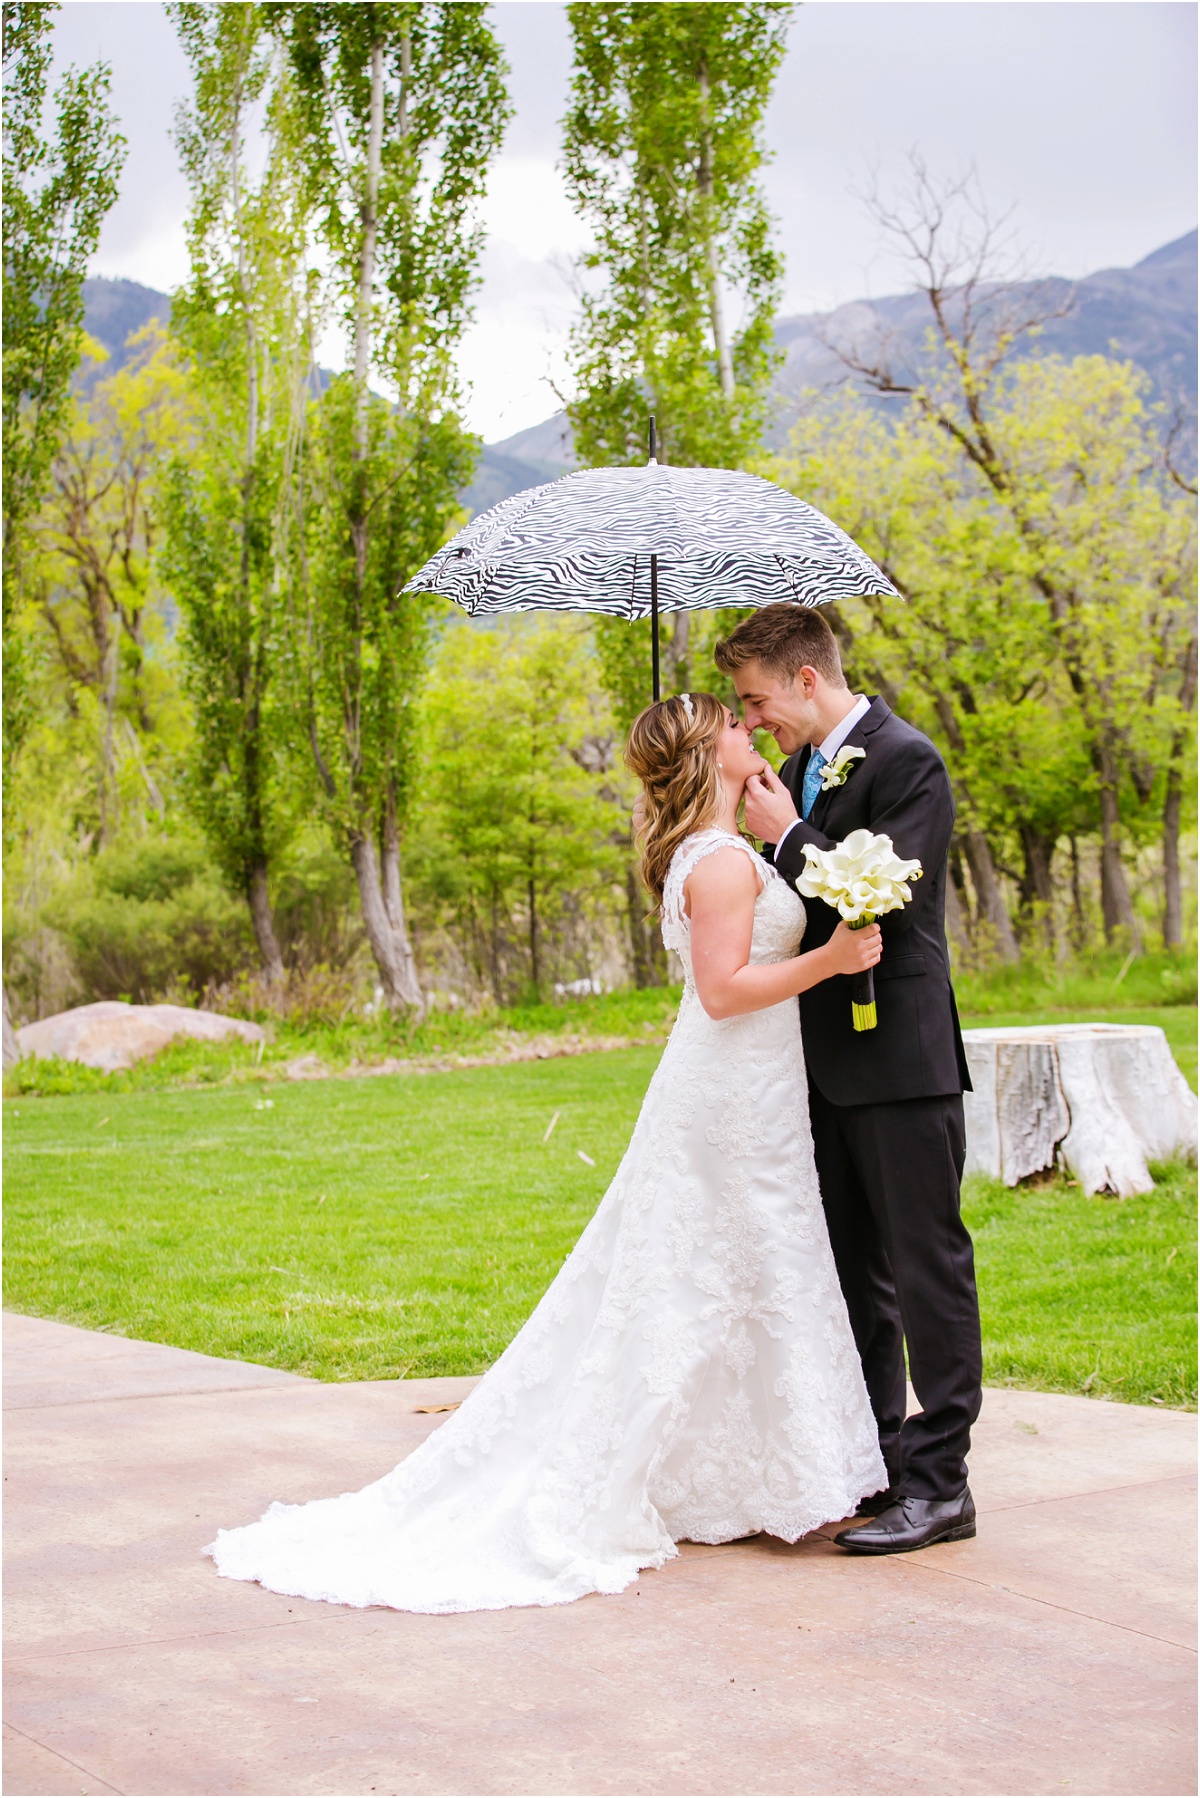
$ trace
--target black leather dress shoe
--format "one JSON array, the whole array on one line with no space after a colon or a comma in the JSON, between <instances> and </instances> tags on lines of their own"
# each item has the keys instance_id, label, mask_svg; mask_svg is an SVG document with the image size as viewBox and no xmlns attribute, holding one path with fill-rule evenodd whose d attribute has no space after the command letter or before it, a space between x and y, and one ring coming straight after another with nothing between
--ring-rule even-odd
<instances>
[{"instance_id":1,"label":"black leather dress shoe","mask_svg":"<svg viewBox=\"0 0 1200 1798\"><path fill-rule=\"evenodd\" d=\"M976 1512L969 1488L964 1488L962 1494L949 1501L929 1500L910 1497L899 1498L870 1523L841 1531L835 1538L837 1544L855 1553L886 1554L910 1552L940 1542L973 1538L976 1534Z\"/></svg>"},{"instance_id":2,"label":"black leather dress shoe","mask_svg":"<svg viewBox=\"0 0 1200 1798\"><path fill-rule=\"evenodd\" d=\"M862 1499L857 1506L854 1514L859 1517L876 1517L889 1507L899 1501L899 1494L894 1487L889 1487Z\"/></svg>"}]
</instances>

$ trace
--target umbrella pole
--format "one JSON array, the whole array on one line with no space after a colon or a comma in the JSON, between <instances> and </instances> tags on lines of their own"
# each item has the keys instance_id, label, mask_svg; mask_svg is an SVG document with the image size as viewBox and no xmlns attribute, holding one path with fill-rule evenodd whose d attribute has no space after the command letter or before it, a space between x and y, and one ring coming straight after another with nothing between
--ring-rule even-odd
<instances>
[{"instance_id":1,"label":"umbrella pole","mask_svg":"<svg viewBox=\"0 0 1200 1798\"><path fill-rule=\"evenodd\" d=\"M656 704L661 699L660 674L660 658L657 555L652 553L650 561L652 637L652 677L653 699Z\"/></svg>"}]
</instances>

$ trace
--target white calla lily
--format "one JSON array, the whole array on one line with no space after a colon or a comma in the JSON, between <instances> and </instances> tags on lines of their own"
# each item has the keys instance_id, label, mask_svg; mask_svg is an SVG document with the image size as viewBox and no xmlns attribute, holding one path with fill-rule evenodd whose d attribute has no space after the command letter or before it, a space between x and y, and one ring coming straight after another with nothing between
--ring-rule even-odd
<instances>
[{"instance_id":1,"label":"white calla lily","mask_svg":"<svg viewBox=\"0 0 1200 1798\"><path fill-rule=\"evenodd\" d=\"M818 898L831 905L848 924L871 920L902 907L912 899L910 882L922 876L920 860L899 858L889 837L860 828L831 850L821 850L810 844L803 846L807 865L796 881L797 890L805 897Z\"/></svg>"}]
</instances>

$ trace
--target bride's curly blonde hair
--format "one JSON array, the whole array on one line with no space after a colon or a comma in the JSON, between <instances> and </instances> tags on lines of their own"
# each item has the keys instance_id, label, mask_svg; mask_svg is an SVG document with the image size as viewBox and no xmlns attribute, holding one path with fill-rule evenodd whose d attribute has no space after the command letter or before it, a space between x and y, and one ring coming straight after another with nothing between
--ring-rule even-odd
<instances>
[{"instance_id":1,"label":"bride's curly blonde hair","mask_svg":"<svg viewBox=\"0 0 1200 1798\"><path fill-rule=\"evenodd\" d=\"M714 823L722 810L723 788L717 762L717 742L728 717L727 708L711 694L695 693L666 699L647 707L634 722L625 745L625 763L643 784L638 835L641 850L640 873L644 884L660 907L667 873L676 848L689 836Z\"/></svg>"}]
</instances>

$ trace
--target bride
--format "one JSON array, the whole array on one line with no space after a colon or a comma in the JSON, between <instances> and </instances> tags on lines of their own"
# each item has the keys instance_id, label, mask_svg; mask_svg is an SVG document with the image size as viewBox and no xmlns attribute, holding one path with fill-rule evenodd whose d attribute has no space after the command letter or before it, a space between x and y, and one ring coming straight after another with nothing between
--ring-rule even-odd
<instances>
[{"instance_id":1,"label":"bride","mask_svg":"<svg viewBox=\"0 0 1200 1798\"><path fill-rule=\"evenodd\" d=\"M220 1532L209 1550L220 1574L307 1599L435 1613L566 1603L591 1592L614 1593L676 1555L679 1540L716 1544L764 1531L791 1543L886 1486L886 1473L826 1232L813 1156L796 996L821 980L872 966L881 953L878 927L851 933L843 923L826 946L799 956L803 903L737 831L744 785L764 767L745 728L712 695L683 695L650 706L632 726L626 760L641 781L642 876L660 906L664 943L679 954L687 976L678 1020L649 1088L628 1149L598 1210L527 1324L454 1415L393 1471L360 1491L299 1506L274 1503L258 1523Z\"/></svg>"}]
</instances>

